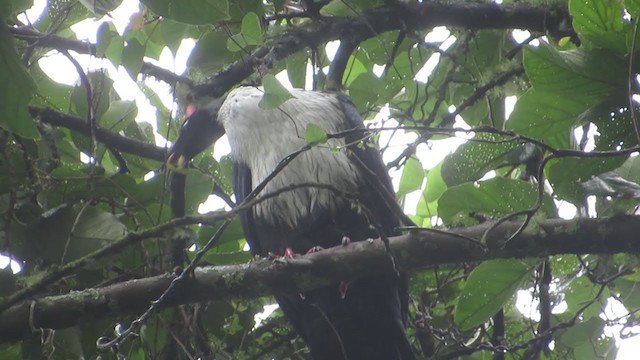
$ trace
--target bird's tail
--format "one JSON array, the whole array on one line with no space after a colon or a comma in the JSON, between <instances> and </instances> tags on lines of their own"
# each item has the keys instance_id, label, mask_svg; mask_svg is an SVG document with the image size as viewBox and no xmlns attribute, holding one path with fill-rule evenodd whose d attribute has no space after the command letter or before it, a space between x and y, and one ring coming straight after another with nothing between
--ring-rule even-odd
<instances>
[{"instance_id":1,"label":"bird's tail","mask_svg":"<svg viewBox=\"0 0 640 360\"><path fill-rule=\"evenodd\" d=\"M306 293L302 296L294 296L278 297L278 303L308 346L314 360L414 360L415 356L405 333L403 300L399 295L403 279L395 274L390 274L360 279L350 283L344 296L338 285L329 286Z\"/></svg>"}]
</instances>

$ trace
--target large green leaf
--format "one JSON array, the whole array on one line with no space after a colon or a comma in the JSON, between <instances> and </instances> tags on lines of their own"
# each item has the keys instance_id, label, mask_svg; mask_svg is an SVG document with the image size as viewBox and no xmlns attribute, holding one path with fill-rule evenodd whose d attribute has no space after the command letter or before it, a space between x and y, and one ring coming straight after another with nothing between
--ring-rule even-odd
<instances>
[{"instance_id":1,"label":"large green leaf","mask_svg":"<svg viewBox=\"0 0 640 360\"><path fill-rule=\"evenodd\" d=\"M235 53L228 50L226 45L229 37L223 30L215 30L206 33L203 37L199 39L189 58L188 63L188 67L196 67L205 72L214 71L231 62L242 53Z\"/></svg>"},{"instance_id":2,"label":"large green leaf","mask_svg":"<svg viewBox=\"0 0 640 360\"><path fill-rule=\"evenodd\" d=\"M593 105L613 92L618 91L627 84L627 64L623 58L605 51L580 49L564 51L560 51L543 43L538 48L525 47L523 60L526 72L535 90L571 96L582 99L585 103L585 108Z\"/></svg>"},{"instance_id":3,"label":"large green leaf","mask_svg":"<svg viewBox=\"0 0 640 360\"><path fill-rule=\"evenodd\" d=\"M80 3L93 13L97 15L104 15L117 8L124 0L79 0Z\"/></svg>"},{"instance_id":4,"label":"large green leaf","mask_svg":"<svg viewBox=\"0 0 640 360\"><path fill-rule=\"evenodd\" d=\"M227 48L231 51L239 51L248 46L257 45L262 44L262 32L259 18L255 13L249 12L243 17L241 25L241 33L235 35L228 39L227 44Z\"/></svg>"},{"instance_id":5,"label":"large green leaf","mask_svg":"<svg viewBox=\"0 0 640 360\"><path fill-rule=\"evenodd\" d=\"M561 332L561 334L558 339L563 345L574 348L578 347L584 344L590 344L602 335L602 331L606 322L598 317L592 317L587 320L579 323Z\"/></svg>"},{"instance_id":6,"label":"large green leaf","mask_svg":"<svg viewBox=\"0 0 640 360\"><path fill-rule=\"evenodd\" d=\"M185 188L186 213L193 213L197 211L199 205L207 199L211 193L213 188L213 180L211 177L196 171L190 171Z\"/></svg>"},{"instance_id":7,"label":"large green leaf","mask_svg":"<svg viewBox=\"0 0 640 360\"><path fill-rule=\"evenodd\" d=\"M636 183L640 183L640 156L634 156L627 159L620 167L615 170L615 172L625 179Z\"/></svg>"},{"instance_id":8,"label":"large green leaf","mask_svg":"<svg viewBox=\"0 0 640 360\"><path fill-rule=\"evenodd\" d=\"M612 50L621 55L626 54L625 33L625 23L624 19L625 11L624 7L621 1L581 0L571 0L569 3L569 10L573 19L573 28L578 34L585 47L586 46L597 47ZM633 18L637 14L633 14Z\"/></svg>"},{"instance_id":9,"label":"large green leaf","mask_svg":"<svg viewBox=\"0 0 640 360\"><path fill-rule=\"evenodd\" d=\"M522 134L544 140L549 145L559 148L566 148L570 146L569 139L575 126L589 120L594 121L594 118L589 118L589 111L597 108L612 95L624 93L626 86L626 65L622 59L602 51L589 51L581 49L566 51L559 51L548 45L543 45L537 48L526 48L524 59L525 67L533 88L520 97L507 123L507 128Z\"/></svg>"},{"instance_id":10,"label":"large green leaf","mask_svg":"<svg viewBox=\"0 0 640 360\"><path fill-rule=\"evenodd\" d=\"M447 186L442 176L442 169L443 163L441 162L435 167L428 171L427 176L427 184L423 195L427 202L432 202L438 200L441 196L446 190Z\"/></svg>"},{"instance_id":11,"label":"large green leaf","mask_svg":"<svg viewBox=\"0 0 640 360\"><path fill-rule=\"evenodd\" d=\"M124 66L128 73L135 82L137 76L141 69L143 64L143 59L145 55L145 46L140 43L137 39L129 39L127 43L123 50L122 55L122 65Z\"/></svg>"},{"instance_id":12,"label":"large green leaf","mask_svg":"<svg viewBox=\"0 0 640 360\"><path fill-rule=\"evenodd\" d=\"M455 323L463 330L469 330L484 323L497 313L514 294L517 289L534 268L518 260L510 259L498 259L484 262L474 269L469 276L456 305L454 316Z\"/></svg>"},{"instance_id":13,"label":"large green leaf","mask_svg":"<svg viewBox=\"0 0 640 360\"><path fill-rule=\"evenodd\" d=\"M39 251L39 255L54 264L59 264L63 261L68 262L79 258L92 252L125 235L126 227L112 214L99 209L93 206L62 206L43 214L39 220L29 225L29 235Z\"/></svg>"},{"instance_id":14,"label":"large green leaf","mask_svg":"<svg viewBox=\"0 0 640 360\"><path fill-rule=\"evenodd\" d=\"M287 58L286 62L286 66L288 78L294 88L305 88L308 54L305 52L300 52Z\"/></svg>"},{"instance_id":15,"label":"large green leaf","mask_svg":"<svg viewBox=\"0 0 640 360\"><path fill-rule=\"evenodd\" d=\"M32 103L53 108L61 111L65 111L69 109L71 98L71 94L74 88L68 85L58 83L52 80L43 72L39 65L35 65L30 70L30 72L37 85L36 93L32 100Z\"/></svg>"},{"instance_id":16,"label":"large green leaf","mask_svg":"<svg viewBox=\"0 0 640 360\"><path fill-rule=\"evenodd\" d=\"M603 309L603 304L598 301L594 301L598 295L598 290L590 280L585 276L579 276L571 281L564 289L564 298L567 304L567 314L573 314L581 310L584 318L597 317L600 315ZM607 298L610 293L608 289L602 293L600 299Z\"/></svg>"},{"instance_id":17,"label":"large green leaf","mask_svg":"<svg viewBox=\"0 0 640 360\"><path fill-rule=\"evenodd\" d=\"M33 80L25 68L16 50L14 42L5 25L0 30L0 127L26 138L38 138L39 136L36 126L27 109L30 100L36 87Z\"/></svg>"},{"instance_id":18,"label":"large green leaf","mask_svg":"<svg viewBox=\"0 0 640 360\"><path fill-rule=\"evenodd\" d=\"M164 19L160 24L160 34L163 40L166 45L175 55L184 38L188 36L188 31L192 27L186 24L170 20L171 19Z\"/></svg>"},{"instance_id":19,"label":"large green leaf","mask_svg":"<svg viewBox=\"0 0 640 360\"><path fill-rule=\"evenodd\" d=\"M473 140L462 145L453 153L447 156L443 161L441 173L443 179L448 186L452 186L480 179L489 171L506 164L506 157L511 151L520 145L514 141L508 141L510 138L497 135L480 133L475 136Z\"/></svg>"},{"instance_id":20,"label":"large green leaf","mask_svg":"<svg viewBox=\"0 0 640 360\"><path fill-rule=\"evenodd\" d=\"M98 119L106 112L109 107L111 98L110 96L113 89L113 80L107 76L106 72L97 71L87 74L91 89L92 100L93 115ZM89 106L87 100L87 90L82 82L75 86L71 95L72 108L74 109L74 113L83 118L87 118Z\"/></svg>"},{"instance_id":21,"label":"large green leaf","mask_svg":"<svg viewBox=\"0 0 640 360\"><path fill-rule=\"evenodd\" d=\"M117 133L125 128L130 122L134 121L137 115L138 111L135 101L125 101L119 100L111 103L108 110L104 113L99 122L102 127Z\"/></svg>"},{"instance_id":22,"label":"large green leaf","mask_svg":"<svg viewBox=\"0 0 640 360\"><path fill-rule=\"evenodd\" d=\"M538 187L524 181L499 177L477 183L468 183L448 188L441 197L438 202L439 215L447 225L455 221L459 214L463 219L471 213L477 213L491 217L500 217L514 212L532 208L536 203L538 195ZM545 194L542 209L547 216L552 217L556 214L555 206L549 197Z\"/></svg>"},{"instance_id":23,"label":"large green leaf","mask_svg":"<svg viewBox=\"0 0 640 360\"><path fill-rule=\"evenodd\" d=\"M214 24L218 22L229 18L229 5L227 0L182 0L178 3L173 0L143 0L142 2L157 14L177 21L195 25Z\"/></svg>"},{"instance_id":24,"label":"large green leaf","mask_svg":"<svg viewBox=\"0 0 640 360\"><path fill-rule=\"evenodd\" d=\"M570 148L573 127L580 123L579 115L586 110L584 102L580 99L569 96L561 97L556 94L547 93L531 89L518 99L514 109L506 124L506 128L520 134L539 139L544 139L545 144L562 149Z\"/></svg>"},{"instance_id":25,"label":"large green leaf","mask_svg":"<svg viewBox=\"0 0 640 360\"><path fill-rule=\"evenodd\" d=\"M592 176L604 173L615 169L622 165L626 160L626 156L616 156L618 157L594 158L565 158L554 160L547 168L546 175L554 190L554 195L578 205L582 204L586 195L583 187L579 183L589 180Z\"/></svg>"},{"instance_id":26,"label":"large green leaf","mask_svg":"<svg viewBox=\"0 0 640 360\"><path fill-rule=\"evenodd\" d=\"M397 194L398 197L401 197L413 191L418 190L422 187L422 184L425 177L425 171L422 165L419 160L413 157L410 157L405 164L402 173L400 180L399 187Z\"/></svg>"},{"instance_id":27,"label":"large green leaf","mask_svg":"<svg viewBox=\"0 0 640 360\"><path fill-rule=\"evenodd\" d=\"M349 93L354 103L360 112L364 112L373 106L373 104L377 101L380 94L380 90L383 86L383 81L371 72L365 72L357 76L349 85Z\"/></svg>"}]
</instances>

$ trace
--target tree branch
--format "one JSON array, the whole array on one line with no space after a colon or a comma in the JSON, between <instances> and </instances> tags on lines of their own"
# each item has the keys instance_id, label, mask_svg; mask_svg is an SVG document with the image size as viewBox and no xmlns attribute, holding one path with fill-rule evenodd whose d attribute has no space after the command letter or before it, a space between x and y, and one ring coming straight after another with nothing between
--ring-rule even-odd
<instances>
[{"instance_id":1,"label":"tree branch","mask_svg":"<svg viewBox=\"0 0 640 360\"><path fill-rule=\"evenodd\" d=\"M108 146L120 151L163 162L166 160L167 153L165 149L150 143L147 143L120 135L103 128L97 127L95 131L96 140L103 143ZM53 109L30 105L29 110L32 116L39 119L43 123L51 125L64 127L81 133L88 136L92 135L91 127L86 120L72 115L59 112Z\"/></svg>"},{"instance_id":2,"label":"tree branch","mask_svg":"<svg viewBox=\"0 0 640 360\"><path fill-rule=\"evenodd\" d=\"M74 51L80 54L87 54L96 56L96 45L86 41L76 40L52 34L45 34L27 27L8 27L8 30L17 38L39 47L46 47L61 50L69 50ZM157 78L170 84L181 83L190 87L193 86L193 80L176 74L171 71L147 62L143 62L141 73Z\"/></svg>"},{"instance_id":3,"label":"tree branch","mask_svg":"<svg viewBox=\"0 0 640 360\"><path fill-rule=\"evenodd\" d=\"M501 247L485 250L468 238L480 238L494 224L490 222L465 228L453 229L451 233L416 229L409 234L389 239L398 269L412 271L435 265L505 258L542 257L560 254L610 254L622 252L634 253L640 248L640 217L621 216L604 219L547 220L524 232ZM371 240L358 242L282 261L258 260L248 264L199 268L180 288L168 295L166 306L233 297L251 298L272 294L296 293L334 283L392 270L392 265L382 240ZM25 302L14 306L0 314L0 343L19 340L35 329L44 328L59 329L76 325L82 320L142 312L165 291L175 276L162 275L154 277L129 281L97 289L92 289ZM519 228L521 222L507 222L498 226L489 234L488 244L499 244Z\"/></svg>"},{"instance_id":4,"label":"tree branch","mask_svg":"<svg viewBox=\"0 0 640 360\"><path fill-rule=\"evenodd\" d=\"M252 74L256 65L269 65L308 47L316 47L333 40L347 38L357 43L385 32L407 28L413 30L428 29L437 26L459 27L469 29L507 29L516 28L539 32L550 32L556 34L573 34L570 17L566 8L557 6L534 6L519 4L515 5L507 4L503 5L462 2L456 3L425 2L415 5L402 5L365 11L356 18L348 17L323 17L323 21L318 21L293 29L274 39L257 49L250 55L232 64L209 79L206 83L194 86L192 95L197 98L205 96L220 97L233 86Z\"/></svg>"}]
</instances>

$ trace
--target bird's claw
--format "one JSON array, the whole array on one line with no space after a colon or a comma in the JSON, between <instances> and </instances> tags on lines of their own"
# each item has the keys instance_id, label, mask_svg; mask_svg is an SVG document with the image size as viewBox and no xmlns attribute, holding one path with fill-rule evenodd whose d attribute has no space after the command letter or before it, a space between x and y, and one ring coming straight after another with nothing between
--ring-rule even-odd
<instances>
[{"instance_id":1,"label":"bird's claw","mask_svg":"<svg viewBox=\"0 0 640 360\"><path fill-rule=\"evenodd\" d=\"M287 259L293 258L296 255L292 248L285 248L284 253L281 257L280 255L270 252L268 254L268 258L274 262L276 262L285 263Z\"/></svg>"},{"instance_id":2,"label":"bird's claw","mask_svg":"<svg viewBox=\"0 0 640 360\"><path fill-rule=\"evenodd\" d=\"M339 290L341 298L341 299L345 299L346 298L346 294L350 284L348 281L341 281L339 285Z\"/></svg>"},{"instance_id":3,"label":"bird's claw","mask_svg":"<svg viewBox=\"0 0 640 360\"><path fill-rule=\"evenodd\" d=\"M309 249L306 254L308 255L310 254L324 250L324 248L320 246L314 246Z\"/></svg>"}]
</instances>

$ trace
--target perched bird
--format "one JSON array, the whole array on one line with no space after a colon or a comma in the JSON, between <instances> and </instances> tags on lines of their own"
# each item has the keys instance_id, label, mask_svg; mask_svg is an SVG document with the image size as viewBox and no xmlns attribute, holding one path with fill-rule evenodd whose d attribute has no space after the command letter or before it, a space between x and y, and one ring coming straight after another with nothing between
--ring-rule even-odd
<instances>
[{"instance_id":1,"label":"perched bird","mask_svg":"<svg viewBox=\"0 0 640 360\"><path fill-rule=\"evenodd\" d=\"M276 196L267 198L240 214L246 239L253 253L263 256L291 251L301 254L342 244L347 240L355 241L395 235L401 222L390 179L379 152L367 141L361 116L346 95L327 92L291 90L293 97L274 110L263 110L258 106L264 91L255 87L241 87L232 91L225 99L196 110L186 119L168 162L183 165L226 131L229 140L234 166L233 182L236 199L239 203L260 184L265 185L257 197L287 188ZM324 287L298 295L276 296L280 307L309 348L314 360L409 360L415 358L405 332L408 302L407 277L402 273L391 272ZM329 134L343 134L331 137L326 144L305 148L304 131L310 123L319 126ZM282 159L297 151L297 156L270 177Z\"/></svg>"}]
</instances>

